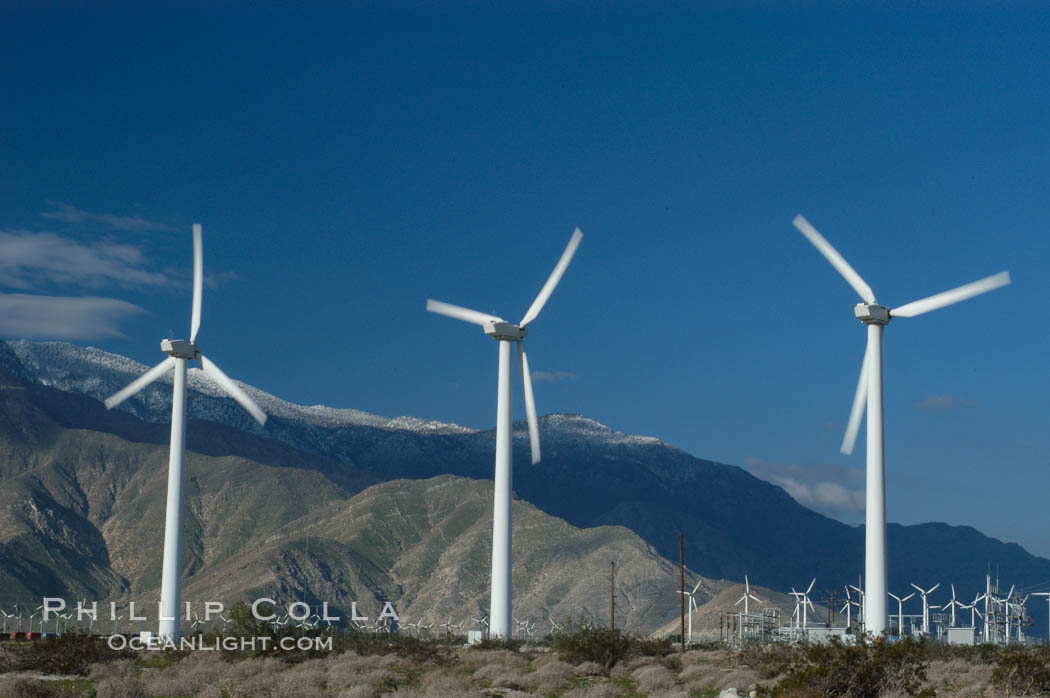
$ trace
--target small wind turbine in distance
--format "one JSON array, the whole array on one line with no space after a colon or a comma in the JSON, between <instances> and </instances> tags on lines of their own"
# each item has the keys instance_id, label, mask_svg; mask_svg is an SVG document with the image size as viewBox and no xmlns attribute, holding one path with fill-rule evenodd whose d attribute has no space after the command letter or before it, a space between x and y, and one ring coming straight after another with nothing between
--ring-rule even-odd
<instances>
[{"instance_id":1,"label":"small wind turbine in distance","mask_svg":"<svg viewBox=\"0 0 1050 698\"><path fill-rule=\"evenodd\" d=\"M748 576L745 574L745 594L733 605L739 605L742 601L744 604L744 615L749 614L749 599L762 604L762 600L755 596L750 592Z\"/></svg>"},{"instance_id":2,"label":"small wind turbine in distance","mask_svg":"<svg viewBox=\"0 0 1050 698\"><path fill-rule=\"evenodd\" d=\"M702 582L702 579L697 582L692 591L687 591L683 592L680 588L677 593L682 594L684 593L688 598L688 615L687 644L691 643L692 639L692 618L693 610L697 608L694 596Z\"/></svg>"},{"instance_id":3,"label":"small wind turbine in distance","mask_svg":"<svg viewBox=\"0 0 1050 698\"><path fill-rule=\"evenodd\" d=\"M963 604L957 601L956 597L956 593L954 588L954 584L950 584L951 592L951 601L945 605L945 608L950 608L950 623L949 627L956 627L956 607L963 608Z\"/></svg>"},{"instance_id":4,"label":"small wind turbine in distance","mask_svg":"<svg viewBox=\"0 0 1050 698\"><path fill-rule=\"evenodd\" d=\"M528 362L523 342L527 325L537 317L556 287L574 255L583 234L577 228L548 279L518 325L505 321L497 316L429 299L425 307L428 311L480 325L485 333L499 342L493 524L493 534L489 636L505 639L509 638L511 617L511 501L512 483L511 424L511 344L516 342L519 367L522 377L532 462L539 463L541 455L535 404Z\"/></svg>"},{"instance_id":5,"label":"small wind turbine in distance","mask_svg":"<svg viewBox=\"0 0 1050 698\"><path fill-rule=\"evenodd\" d=\"M161 590L161 604L158 636L165 639L177 639L179 635L179 610L181 590L182 508L182 493L185 444L185 406L187 361L200 359L204 373L245 409L261 426L266 420L266 414L233 381L203 354L195 342L200 328L203 279L203 259L201 226L193 223L194 263L193 290L189 341L166 339L161 341L161 349L169 357L146 372L127 386L105 400L106 409L112 409L174 369L170 447Z\"/></svg>"},{"instance_id":6,"label":"small wind turbine in distance","mask_svg":"<svg viewBox=\"0 0 1050 698\"><path fill-rule=\"evenodd\" d=\"M922 616L923 620L922 630L924 634L929 634L929 612L928 595L934 591L939 587L939 583L936 584L928 590L924 590L913 583L910 584L920 593L923 605L923 612Z\"/></svg>"},{"instance_id":7,"label":"small wind turbine in distance","mask_svg":"<svg viewBox=\"0 0 1050 698\"><path fill-rule=\"evenodd\" d=\"M804 630L807 626L807 606L813 609L813 605L808 597L815 583L815 577L805 592L797 592L792 586L790 594L796 599L796 606L793 615L796 621L796 627L800 627ZM801 626L797 625L801 622Z\"/></svg>"},{"instance_id":8,"label":"small wind turbine in distance","mask_svg":"<svg viewBox=\"0 0 1050 698\"><path fill-rule=\"evenodd\" d=\"M898 602L898 635L903 637L903 603L913 597L915 594L914 592L902 598L891 593L887 594Z\"/></svg>"},{"instance_id":9,"label":"small wind turbine in distance","mask_svg":"<svg viewBox=\"0 0 1050 698\"><path fill-rule=\"evenodd\" d=\"M867 419L866 515L865 519L865 577L866 587L865 630L877 636L885 632L887 616L886 608L887 588L885 524L884 446L882 372L882 330L894 317L911 318L976 296L1011 283L1009 273L1005 271L969 284L891 309L877 303L873 292L867 283L804 217L797 215L792 223L817 249L859 294L863 301L855 306L855 314L867 327L867 346L849 420L841 449L844 454L852 453L866 401Z\"/></svg>"}]
</instances>

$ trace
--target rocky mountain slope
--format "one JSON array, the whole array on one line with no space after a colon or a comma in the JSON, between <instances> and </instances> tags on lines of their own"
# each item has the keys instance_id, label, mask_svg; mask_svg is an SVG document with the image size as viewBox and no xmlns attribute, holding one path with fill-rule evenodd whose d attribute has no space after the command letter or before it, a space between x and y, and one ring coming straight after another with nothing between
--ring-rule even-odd
<instances>
[{"instance_id":1,"label":"rocky mountain slope","mask_svg":"<svg viewBox=\"0 0 1050 698\"><path fill-rule=\"evenodd\" d=\"M577 414L541 417L544 461L528 466L525 425L515 425L515 491L524 501L577 527L626 526L667 559L677 559L677 534L685 532L687 564L707 578L741 580L746 572L754 583L784 591L817 576L820 588L836 588L856 580L863 567L863 530L824 517L801 506L780 488L760 480L739 468L702 460L654 438L622 434ZM494 433L412 418L389 419L352 410L296 406L245 386L272 416L263 429L191 371L189 448L206 457L248 459L267 466L304 471L298 477L318 475L328 484L351 494L377 482L404 478L425 479L446 473L476 479L491 479ZM126 411L106 412L97 400L122 387L146 367L122 357L64 343L12 342L9 347L0 343L0 366L6 366L12 381L24 381L33 406L61 428L114 436L130 444L166 447L170 392L161 383L126 403ZM1050 579L1050 561L1030 555L1020 547L988 538L971 528L932 523L905 527L889 525L890 589L907 589L909 583L954 582L961 597L972 596L982 586L988 562L996 563L1010 583L1029 586ZM0 448L18 451L0 462L0 473L11 473L40 457L40 445L14 440ZM155 455L151 467L163 471L165 458ZM17 408L11 408L10 421L23 419ZM46 428L34 421L28 432Z\"/></svg>"},{"instance_id":2,"label":"rocky mountain slope","mask_svg":"<svg viewBox=\"0 0 1050 698\"><path fill-rule=\"evenodd\" d=\"M318 611L322 601L346 620L351 601L374 619L384 600L393 602L404 622L468 621L487 611L491 538L492 482L445 475L422 480L393 480L369 486L375 478L343 467L337 484L308 456L272 443L268 464L231 454L187 453L185 560L185 601L221 600L226 603L266 596L285 604L302 600ZM20 598L24 606L44 595L92 599L125 598L152 603L158 594L167 461L167 446L157 437L135 442L110 433L63 426L50 415L50 407L71 397L50 388L26 384L7 372L0 372L0 599L0 608ZM609 562L616 561L619 622L636 631L649 632L673 615L678 568L622 526L578 529L519 500L514 502L514 615L542 624L551 619L607 619ZM190 449L212 450L238 433L220 428L212 434L195 423ZM76 395L84 415L98 403ZM699 592L706 599L709 582Z\"/></svg>"}]
</instances>

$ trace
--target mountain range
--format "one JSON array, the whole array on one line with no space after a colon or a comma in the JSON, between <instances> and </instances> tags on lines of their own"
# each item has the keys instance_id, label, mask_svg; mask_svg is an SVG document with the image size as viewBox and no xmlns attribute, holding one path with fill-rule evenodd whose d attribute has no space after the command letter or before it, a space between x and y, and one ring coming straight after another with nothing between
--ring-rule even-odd
<instances>
[{"instance_id":1,"label":"mountain range","mask_svg":"<svg viewBox=\"0 0 1050 698\"><path fill-rule=\"evenodd\" d=\"M186 554L187 594L219 586L239 568L265 577L276 568L267 560L284 559L284 572L274 576L290 595L349 599L335 575L321 573L326 560L354 560L358 544L342 530L347 526L367 537L379 535L342 517L356 496L389 497L389 487L431 487L445 476L478 502L462 535L473 540L473 554L439 546L425 555L448 561L473 559L470 574L485 576L484 489L492 472L494 432L412 417L387 418L349 409L295 405L241 384L271 417L263 428L191 368L188 398L190 483L186 499L191 512ZM157 511L162 511L171 385L158 382L110 413L99 403L147 368L130 359L65 342L0 342L0 417L0 475L7 484L1 496L9 503L0 522L0 580L6 592L38 594L54 586L111 595L154 586L159 578ZM655 438L619 433L581 415L553 415L539 420L545 458L537 465L528 465L525 424L514 424L515 506L563 521L574 534L569 550L584 551L591 530L620 532L624 567L676 567L679 533L685 533L685 563L705 580L743 580L784 591L817 577L819 590L856 582L863 565L863 527L846 525L805 508L781 489L736 467L700 459ZM1050 580L1050 562L967 527L932 523L888 527L890 590L952 582L962 598L983 589L988 563L997 564L1007 585L1030 586ZM399 556L377 559L369 575L346 578L358 588L371 578L374 593L466 612L466 598L441 597L390 572L410 564ZM432 538L415 540L407 527L382 538L405 556L413 546L434 547ZM515 508L515 565L534 554L541 540L526 544ZM568 591L524 592L515 567L515 608L532 593L554 594L532 612L539 613ZM445 581L468 590L476 614L486 587L451 578ZM280 530L315 531L313 550L281 536ZM445 510L418 493L412 494L437 521ZM575 559L547 547L543 553L571 567ZM710 596L726 585L705 581ZM524 574L558 575L542 566ZM644 607L640 590L630 604Z\"/></svg>"}]
</instances>

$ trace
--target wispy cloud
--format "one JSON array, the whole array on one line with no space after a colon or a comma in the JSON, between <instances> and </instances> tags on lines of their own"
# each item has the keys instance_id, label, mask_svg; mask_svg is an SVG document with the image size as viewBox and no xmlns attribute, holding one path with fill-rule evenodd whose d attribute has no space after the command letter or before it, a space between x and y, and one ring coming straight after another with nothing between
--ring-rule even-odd
<instances>
[{"instance_id":1,"label":"wispy cloud","mask_svg":"<svg viewBox=\"0 0 1050 698\"><path fill-rule=\"evenodd\" d=\"M753 475L781 487L801 504L822 513L833 516L854 517L865 510L864 475L863 468L847 468L821 463L807 465L770 463L758 458L750 458L745 460L745 469Z\"/></svg>"},{"instance_id":2,"label":"wispy cloud","mask_svg":"<svg viewBox=\"0 0 1050 698\"><path fill-rule=\"evenodd\" d=\"M566 371L537 371L530 374L533 382L547 382L574 381L578 380L578 375L572 372Z\"/></svg>"},{"instance_id":3,"label":"wispy cloud","mask_svg":"<svg viewBox=\"0 0 1050 698\"><path fill-rule=\"evenodd\" d=\"M44 283L53 283L94 287L111 284L156 286L168 283L166 275L146 270L146 261L141 249L135 246L108 241L85 244L48 232L0 231L0 284L22 290L31 290Z\"/></svg>"},{"instance_id":4,"label":"wispy cloud","mask_svg":"<svg viewBox=\"0 0 1050 698\"><path fill-rule=\"evenodd\" d=\"M974 401L955 396L945 395L929 395L921 401L913 405L914 410L922 412L956 411L966 407L974 406L978 403Z\"/></svg>"},{"instance_id":5,"label":"wispy cloud","mask_svg":"<svg viewBox=\"0 0 1050 698\"><path fill-rule=\"evenodd\" d=\"M97 297L66 297L0 293L0 336L23 338L89 340L122 335L117 328L119 322L128 317L143 312L143 308L117 299Z\"/></svg>"},{"instance_id":6,"label":"wispy cloud","mask_svg":"<svg viewBox=\"0 0 1050 698\"><path fill-rule=\"evenodd\" d=\"M56 209L40 214L46 218L72 224L88 222L100 223L115 230L135 232L155 232L176 230L173 226L167 224L138 217L91 212L80 209L67 203L55 201L46 202Z\"/></svg>"}]
</instances>

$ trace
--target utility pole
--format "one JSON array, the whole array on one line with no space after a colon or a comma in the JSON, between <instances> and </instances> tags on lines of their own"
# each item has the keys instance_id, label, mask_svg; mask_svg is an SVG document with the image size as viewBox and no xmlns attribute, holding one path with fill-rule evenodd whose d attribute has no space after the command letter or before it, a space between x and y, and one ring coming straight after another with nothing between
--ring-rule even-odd
<instances>
[{"instance_id":1,"label":"utility pole","mask_svg":"<svg viewBox=\"0 0 1050 698\"><path fill-rule=\"evenodd\" d=\"M680 548L680 593L681 603L680 623L681 643L681 652L684 653L686 640L685 635L685 605L684 566L684 534L680 534L679 538Z\"/></svg>"},{"instance_id":2,"label":"utility pole","mask_svg":"<svg viewBox=\"0 0 1050 698\"><path fill-rule=\"evenodd\" d=\"M828 622L827 627L834 627L836 616L836 605L837 595L835 590L830 590L826 599L828 603Z\"/></svg>"},{"instance_id":3,"label":"utility pole","mask_svg":"<svg viewBox=\"0 0 1050 698\"><path fill-rule=\"evenodd\" d=\"M615 562L611 561L610 582L610 629L615 631Z\"/></svg>"}]
</instances>

